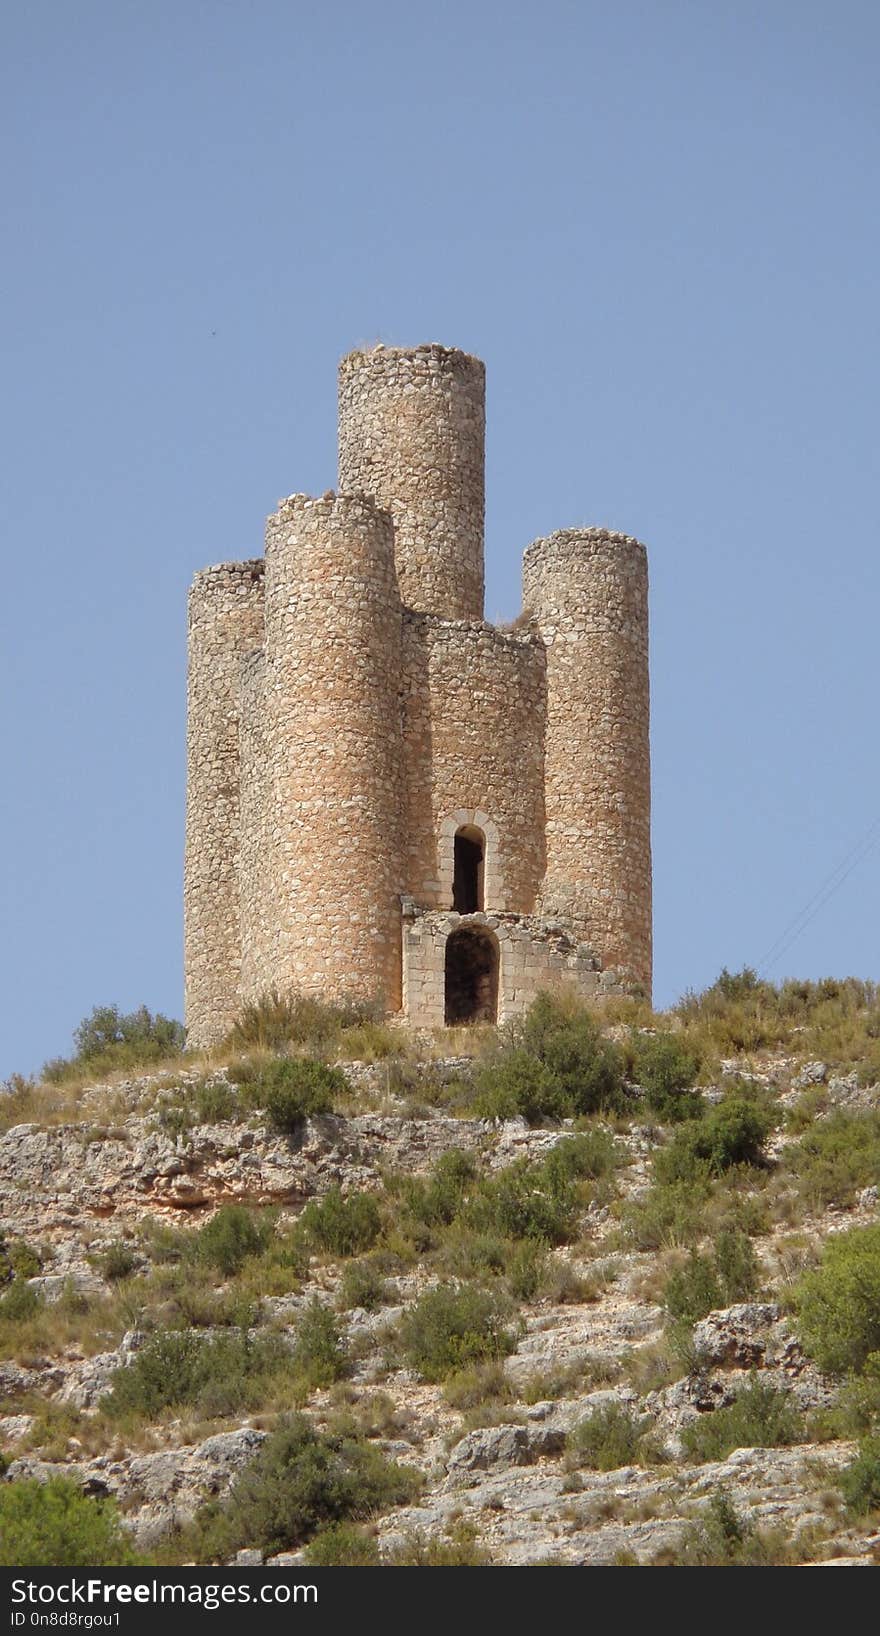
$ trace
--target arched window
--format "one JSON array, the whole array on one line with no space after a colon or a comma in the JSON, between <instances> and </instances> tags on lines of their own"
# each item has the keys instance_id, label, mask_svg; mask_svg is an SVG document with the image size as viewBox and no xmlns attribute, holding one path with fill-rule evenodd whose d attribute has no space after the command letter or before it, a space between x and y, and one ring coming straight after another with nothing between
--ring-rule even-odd
<instances>
[{"instance_id":1,"label":"arched window","mask_svg":"<svg viewBox=\"0 0 880 1636\"><path fill-rule=\"evenodd\" d=\"M484 910L485 846L485 834L475 826L468 825L457 829L454 838L453 886L453 909L461 914L470 914Z\"/></svg>"},{"instance_id":2,"label":"arched window","mask_svg":"<svg viewBox=\"0 0 880 1636\"><path fill-rule=\"evenodd\" d=\"M494 1024L497 1020L499 973L499 948L495 935L481 927L462 927L451 934L447 940L445 954L445 1022L447 1026L464 1025L486 1022Z\"/></svg>"}]
</instances>

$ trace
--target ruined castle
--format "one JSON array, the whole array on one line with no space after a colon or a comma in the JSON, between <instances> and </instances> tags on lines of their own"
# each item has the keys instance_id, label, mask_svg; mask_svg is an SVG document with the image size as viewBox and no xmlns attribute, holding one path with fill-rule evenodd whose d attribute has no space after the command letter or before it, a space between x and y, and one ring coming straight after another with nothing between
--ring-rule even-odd
<instances>
[{"instance_id":1,"label":"ruined castle","mask_svg":"<svg viewBox=\"0 0 880 1636\"><path fill-rule=\"evenodd\" d=\"M191 1045L208 1045L225 1035L241 1002L272 988L370 1000L420 1026L507 1018L523 1012L539 989L565 981L587 996L651 982L651 909L647 575L645 548L632 537L598 528L565 529L537 540L524 552L523 612L510 628L484 622L484 365L461 351L428 345L352 352L339 369L339 492L318 498L292 494L269 519L264 559L213 566L196 575L189 601L188 785L185 878L186 1019Z\"/></svg>"}]
</instances>

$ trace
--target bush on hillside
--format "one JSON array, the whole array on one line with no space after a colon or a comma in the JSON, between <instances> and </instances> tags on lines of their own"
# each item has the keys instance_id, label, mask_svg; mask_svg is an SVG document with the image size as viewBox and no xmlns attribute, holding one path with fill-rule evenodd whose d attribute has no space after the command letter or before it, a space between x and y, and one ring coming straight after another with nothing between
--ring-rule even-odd
<instances>
[{"instance_id":1,"label":"bush on hillside","mask_svg":"<svg viewBox=\"0 0 880 1636\"><path fill-rule=\"evenodd\" d=\"M862 1370L871 1354L880 1351L880 1224L834 1235L825 1242L819 1267L803 1276L796 1290L799 1335L803 1346L822 1370L835 1375Z\"/></svg>"},{"instance_id":2,"label":"bush on hillside","mask_svg":"<svg viewBox=\"0 0 880 1636\"><path fill-rule=\"evenodd\" d=\"M406 1177L402 1178L401 1193L407 1214L428 1228L450 1224L461 1211L466 1199L476 1185L477 1171L473 1158L462 1150L454 1148L439 1157L428 1178Z\"/></svg>"},{"instance_id":3,"label":"bush on hillside","mask_svg":"<svg viewBox=\"0 0 880 1636\"><path fill-rule=\"evenodd\" d=\"M598 1409L577 1424L570 1433L566 1445L570 1463L589 1467L601 1471L608 1471L627 1465L642 1463L643 1454L649 1451L644 1440L652 1425L650 1416L638 1417L621 1404L611 1403Z\"/></svg>"},{"instance_id":4,"label":"bush on hillside","mask_svg":"<svg viewBox=\"0 0 880 1636\"><path fill-rule=\"evenodd\" d=\"M248 1258L262 1254L271 1238L274 1226L274 1217L268 1212L261 1214L240 1205L228 1205L223 1207L196 1233L191 1253L195 1260L214 1268L225 1276L234 1276Z\"/></svg>"},{"instance_id":5,"label":"bush on hillside","mask_svg":"<svg viewBox=\"0 0 880 1636\"><path fill-rule=\"evenodd\" d=\"M765 1143L773 1125L773 1114L754 1101L735 1096L722 1100L699 1121L689 1122L677 1130L672 1140L655 1155L654 1171L658 1181L664 1184L697 1179L701 1171L716 1176L737 1165L761 1166L765 1158Z\"/></svg>"},{"instance_id":6,"label":"bush on hillside","mask_svg":"<svg viewBox=\"0 0 880 1636\"><path fill-rule=\"evenodd\" d=\"M880 1510L880 1436L875 1436L862 1441L855 1458L840 1474L840 1486L847 1509L857 1516L864 1516Z\"/></svg>"},{"instance_id":7,"label":"bush on hillside","mask_svg":"<svg viewBox=\"0 0 880 1636\"><path fill-rule=\"evenodd\" d=\"M389 1289L385 1278L378 1265L368 1259L349 1261L343 1272L339 1288L338 1303L343 1310L360 1308L371 1312L379 1308L389 1299Z\"/></svg>"},{"instance_id":8,"label":"bush on hillside","mask_svg":"<svg viewBox=\"0 0 880 1636\"><path fill-rule=\"evenodd\" d=\"M572 1113L572 1100L553 1071L527 1049L514 1048L502 1052L482 1065L476 1076L475 1112L480 1119L509 1120L520 1117L532 1125L564 1118Z\"/></svg>"},{"instance_id":9,"label":"bush on hillside","mask_svg":"<svg viewBox=\"0 0 880 1636\"><path fill-rule=\"evenodd\" d=\"M830 1204L847 1205L854 1203L857 1193L880 1178L880 1108L852 1110L837 1109L824 1118L814 1121L797 1142L785 1149L784 1165L797 1176L799 1193L810 1208L821 1209Z\"/></svg>"},{"instance_id":10,"label":"bush on hillside","mask_svg":"<svg viewBox=\"0 0 880 1636\"><path fill-rule=\"evenodd\" d=\"M259 1548L266 1555L302 1546L326 1525L364 1517L415 1497L421 1482L415 1472L386 1460L377 1448L353 1438L316 1431L304 1415L296 1414L281 1422L236 1482L224 1506L210 1508L203 1522L205 1545L213 1559L226 1557L241 1547Z\"/></svg>"},{"instance_id":11,"label":"bush on hillside","mask_svg":"<svg viewBox=\"0 0 880 1636\"><path fill-rule=\"evenodd\" d=\"M181 1023L157 1013L153 1015L145 1005L130 1013L122 1013L116 1005L97 1007L79 1024L74 1033L75 1055L70 1059L53 1059L43 1068L43 1078L52 1084L60 1084L87 1071L100 1075L119 1069L145 1067L159 1060L181 1055L185 1044L185 1029Z\"/></svg>"},{"instance_id":12,"label":"bush on hillside","mask_svg":"<svg viewBox=\"0 0 880 1636\"><path fill-rule=\"evenodd\" d=\"M404 1315L401 1325L401 1341L407 1361L427 1381L440 1381L470 1365L499 1358L514 1350L514 1337L504 1326L505 1310L497 1297L478 1287L442 1285L425 1294Z\"/></svg>"},{"instance_id":13,"label":"bush on hillside","mask_svg":"<svg viewBox=\"0 0 880 1636\"><path fill-rule=\"evenodd\" d=\"M756 1291L759 1279L759 1268L753 1247L747 1235L737 1229L724 1229L720 1233L712 1250L704 1255L692 1248L685 1263L671 1272L666 1282L663 1299L665 1307L671 1318L693 1324L712 1311L742 1300Z\"/></svg>"},{"instance_id":14,"label":"bush on hillside","mask_svg":"<svg viewBox=\"0 0 880 1636\"><path fill-rule=\"evenodd\" d=\"M754 1566L783 1566L797 1561L800 1554L782 1532L777 1530L760 1531L737 1512L725 1490L716 1490L699 1519L686 1529L677 1547L662 1551L654 1565L686 1567L709 1566L739 1567Z\"/></svg>"},{"instance_id":15,"label":"bush on hillside","mask_svg":"<svg viewBox=\"0 0 880 1636\"><path fill-rule=\"evenodd\" d=\"M540 992L530 1008L521 1029L521 1043L553 1076L572 1114L578 1115L619 1108L624 1102L624 1060L617 1046L603 1038L599 1024L583 1003L571 994Z\"/></svg>"},{"instance_id":16,"label":"bush on hillside","mask_svg":"<svg viewBox=\"0 0 880 1636\"><path fill-rule=\"evenodd\" d=\"M326 1387L343 1378L348 1371L348 1360L337 1321L332 1311L313 1298L302 1312L297 1323L294 1345L291 1358L293 1369L311 1391Z\"/></svg>"},{"instance_id":17,"label":"bush on hillside","mask_svg":"<svg viewBox=\"0 0 880 1636\"><path fill-rule=\"evenodd\" d=\"M669 1033L635 1034L631 1040L632 1072L639 1085L644 1089L648 1106L662 1120L674 1122L701 1117L704 1110L701 1097L691 1092L700 1066L699 1057L678 1036Z\"/></svg>"},{"instance_id":18,"label":"bush on hillside","mask_svg":"<svg viewBox=\"0 0 880 1636\"><path fill-rule=\"evenodd\" d=\"M44 1483L32 1478L0 1484L0 1567L58 1567L133 1566L138 1562L130 1541L122 1529L114 1501L86 1497L79 1486L68 1477L54 1476Z\"/></svg>"},{"instance_id":19,"label":"bush on hillside","mask_svg":"<svg viewBox=\"0 0 880 1636\"><path fill-rule=\"evenodd\" d=\"M260 1068L253 1079L245 1081L244 1089L249 1101L264 1112L271 1129L283 1134L297 1134L307 1118L333 1112L336 1099L346 1094L347 1083L341 1071L313 1058L297 1057L277 1059Z\"/></svg>"},{"instance_id":20,"label":"bush on hillside","mask_svg":"<svg viewBox=\"0 0 880 1636\"><path fill-rule=\"evenodd\" d=\"M24 1278L17 1276L5 1289L0 1298L0 1323L19 1323L26 1322L35 1316L44 1306L42 1293Z\"/></svg>"},{"instance_id":21,"label":"bush on hillside","mask_svg":"<svg viewBox=\"0 0 880 1636\"><path fill-rule=\"evenodd\" d=\"M332 1187L322 1198L311 1201L299 1218L299 1232L305 1241L316 1248L343 1257L358 1256L372 1247L380 1231L381 1215L377 1197L373 1193L357 1192L344 1196L339 1187Z\"/></svg>"},{"instance_id":22,"label":"bush on hillside","mask_svg":"<svg viewBox=\"0 0 880 1636\"><path fill-rule=\"evenodd\" d=\"M103 1412L113 1419L155 1420L164 1410L191 1407L208 1416L231 1414L242 1408L258 1407L272 1377L294 1374L290 1356L279 1336L267 1335L252 1339L245 1331L204 1336L193 1330L158 1331L134 1357L131 1363L114 1371L110 1392L100 1401Z\"/></svg>"},{"instance_id":23,"label":"bush on hillside","mask_svg":"<svg viewBox=\"0 0 880 1636\"><path fill-rule=\"evenodd\" d=\"M34 1247L19 1239L8 1239L0 1228L0 1286L11 1282L16 1278L28 1279L39 1275L42 1269L41 1255Z\"/></svg>"},{"instance_id":24,"label":"bush on hillside","mask_svg":"<svg viewBox=\"0 0 880 1636\"><path fill-rule=\"evenodd\" d=\"M314 996L295 992L286 993L273 986L255 1000L243 1004L226 1042L229 1048L237 1050L282 1051L292 1046L321 1055L333 1049L343 1030L379 1021L380 1010L377 1006L355 1001L325 1002Z\"/></svg>"},{"instance_id":25,"label":"bush on hillside","mask_svg":"<svg viewBox=\"0 0 880 1636\"><path fill-rule=\"evenodd\" d=\"M381 1565L377 1539L362 1527L350 1522L337 1522L322 1528L313 1538L306 1548L305 1557L309 1566L324 1567L372 1567Z\"/></svg>"},{"instance_id":26,"label":"bush on hillside","mask_svg":"<svg viewBox=\"0 0 880 1636\"><path fill-rule=\"evenodd\" d=\"M785 1446L805 1441L806 1433L803 1417L791 1393L774 1387L754 1377L731 1404L702 1415L695 1421L681 1428L681 1440L688 1456L702 1463L723 1459L736 1448Z\"/></svg>"}]
</instances>

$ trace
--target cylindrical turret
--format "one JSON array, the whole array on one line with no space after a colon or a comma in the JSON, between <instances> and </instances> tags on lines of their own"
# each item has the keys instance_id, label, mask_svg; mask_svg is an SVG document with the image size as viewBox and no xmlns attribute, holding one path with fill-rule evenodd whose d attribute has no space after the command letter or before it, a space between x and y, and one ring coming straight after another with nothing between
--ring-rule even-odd
<instances>
[{"instance_id":1,"label":"cylindrical turret","mask_svg":"<svg viewBox=\"0 0 880 1636\"><path fill-rule=\"evenodd\" d=\"M545 766L547 868L540 899L543 914L569 918L606 967L621 967L651 994L651 891L647 565L645 548L632 537L599 529L564 530L533 543L524 555L524 605L534 613L545 644L547 657L547 712Z\"/></svg>"},{"instance_id":2,"label":"cylindrical turret","mask_svg":"<svg viewBox=\"0 0 880 1636\"><path fill-rule=\"evenodd\" d=\"M294 494L268 521L266 555L266 638L265 737L274 903L279 924L273 976L279 987L379 1001L390 1011L400 1007L401 775L400 689L402 612L395 574L391 518L364 496L316 499Z\"/></svg>"},{"instance_id":3,"label":"cylindrical turret","mask_svg":"<svg viewBox=\"0 0 880 1636\"><path fill-rule=\"evenodd\" d=\"M241 997L255 999L272 988L275 980L275 943L277 927L273 841L269 820L269 795L267 772L266 720L267 666L264 650L247 654L240 664L240 842L238 860L241 942Z\"/></svg>"},{"instance_id":4,"label":"cylindrical turret","mask_svg":"<svg viewBox=\"0 0 880 1636\"><path fill-rule=\"evenodd\" d=\"M397 572L401 599L410 609L452 619L482 619L484 594L484 493L485 369L481 361L457 350L428 344L411 350L381 347L343 357L339 370L339 487L344 494L365 494L390 513L394 524Z\"/></svg>"},{"instance_id":5,"label":"cylindrical turret","mask_svg":"<svg viewBox=\"0 0 880 1636\"><path fill-rule=\"evenodd\" d=\"M242 655L260 646L263 636L263 561L253 561L208 568L195 577L189 599L188 765L184 897L185 925L185 1012L189 1044L201 1047L216 1043L228 1031L239 1005L241 934L237 864L240 839L239 678Z\"/></svg>"}]
</instances>

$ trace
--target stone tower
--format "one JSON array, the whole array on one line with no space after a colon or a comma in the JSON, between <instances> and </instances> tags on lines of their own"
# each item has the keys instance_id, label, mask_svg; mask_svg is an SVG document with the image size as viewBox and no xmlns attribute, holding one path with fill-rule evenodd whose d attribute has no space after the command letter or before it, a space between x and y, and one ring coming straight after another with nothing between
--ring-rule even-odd
<instances>
[{"instance_id":1,"label":"stone tower","mask_svg":"<svg viewBox=\"0 0 880 1636\"><path fill-rule=\"evenodd\" d=\"M268 521L265 559L210 568L197 575L191 591L185 918L186 1019L191 1045L208 1045L224 1037L241 1003L272 987L370 1001L419 1025L504 1019L522 1012L540 988L566 982L587 997L637 986L651 992L651 910L647 573L645 548L629 536L596 529L561 531L535 542L524 555L524 612L509 630L483 622L484 367L462 352L432 345L409 350L379 347L343 358L339 373L339 494L316 499L293 494Z\"/></svg>"}]
</instances>

